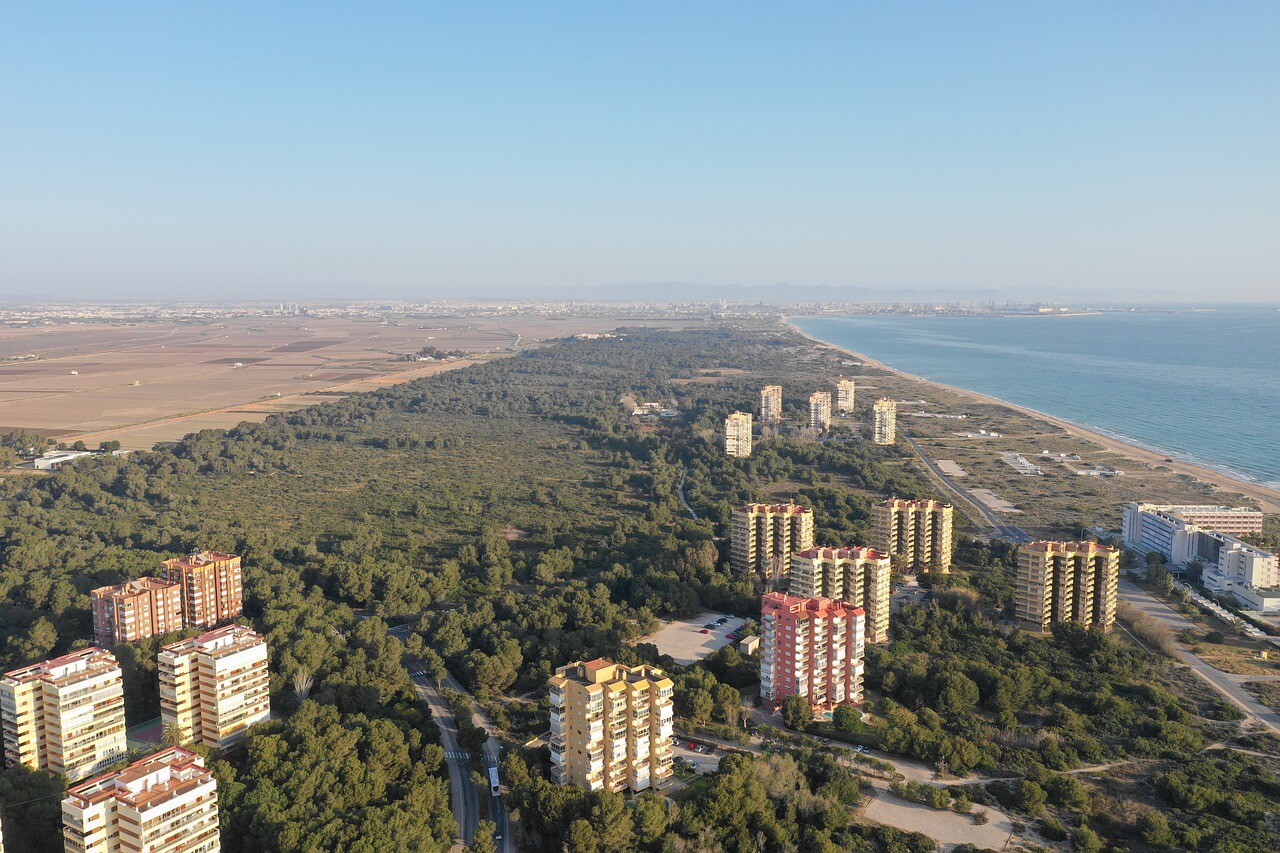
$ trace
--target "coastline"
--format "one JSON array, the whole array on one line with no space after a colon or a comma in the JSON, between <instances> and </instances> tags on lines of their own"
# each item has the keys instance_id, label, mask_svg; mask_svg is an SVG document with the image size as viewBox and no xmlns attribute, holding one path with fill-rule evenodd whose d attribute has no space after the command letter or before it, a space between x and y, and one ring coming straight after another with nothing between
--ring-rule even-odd
<instances>
[{"instance_id":1,"label":"coastline","mask_svg":"<svg viewBox=\"0 0 1280 853\"><path fill-rule=\"evenodd\" d=\"M866 365L887 371L906 379L982 403L1001 406L1060 428L1073 436L1093 442L1112 452L1144 464L1161 466L1209 484L1222 491L1238 494L1258 504L1266 514L1280 514L1280 492L1262 484L1241 479L1210 467L1178 459L1075 423L986 394L930 380L899 369L864 354L814 337L795 324L790 317L783 317L783 324L804 338L824 347L852 356Z\"/></svg>"}]
</instances>

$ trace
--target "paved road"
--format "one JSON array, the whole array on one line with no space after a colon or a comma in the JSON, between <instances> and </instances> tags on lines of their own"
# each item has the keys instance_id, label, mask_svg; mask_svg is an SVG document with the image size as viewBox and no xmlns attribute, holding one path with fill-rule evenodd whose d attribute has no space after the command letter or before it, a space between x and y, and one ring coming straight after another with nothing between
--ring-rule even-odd
<instances>
[{"instance_id":1,"label":"paved road","mask_svg":"<svg viewBox=\"0 0 1280 853\"><path fill-rule=\"evenodd\" d=\"M429 706L432 717L440 732L450 779L454 815L458 825L460 838L467 844L471 844L479 819L479 802L477 790L470 777L471 768L468 754L462 750L457 740L457 728L450 710L439 692L426 676L420 676L412 679L418 694Z\"/></svg>"},{"instance_id":2,"label":"paved road","mask_svg":"<svg viewBox=\"0 0 1280 853\"><path fill-rule=\"evenodd\" d=\"M682 470L678 487L678 496L681 503L695 521L698 519L698 515L687 502L684 491L687 474L687 466L682 465Z\"/></svg>"},{"instance_id":3,"label":"paved road","mask_svg":"<svg viewBox=\"0 0 1280 853\"><path fill-rule=\"evenodd\" d=\"M492 794L486 785L483 794L489 796L489 817L496 825L495 836L499 837L497 848L500 853L515 853L516 847L510 831L509 822L501 796ZM473 703L472 724L484 729L488 734L484 749L482 776L488 776L488 767L499 767L502 746L492 733L493 729L486 715ZM450 674L446 677L444 686L460 693L466 693L461 684ZM476 797L477 819L478 821L478 794L474 785L469 785L472 795Z\"/></svg>"},{"instance_id":4,"label":"paved road","mask_svg":"<svg viewBox=\"0 0 1280 853\"><path fill-rule=\"evenodd\" d=\"M427 702L441 735L449 771L455 818L458 822L460 837L468 844L472 843L480 818L480 792L471 780L472 756L462 750L457 741L457 728L451 711L436 688L426 676L410 676L419 695ZM486 782L482 795L489 797L489 818L496 824L495 835L500 837L496 846L500 853L515 853L516 849L502 797L491 795ZM473 723L489 733L482 760L477 768L487 778L489 767L498 767L501 755L501 745L493 735L493 728L484 714L473 705ZM388 629L388 634L404 641L413 628L407 624ZM465 695L465 689L452 675L448 675L443 686ZM421 671L421 662L410 658L407 663L411 673Z\"/></svg>"},{"instance_id":5,"label":"paved road","mask_svg":"<svg viewBox=\"0 0 1280 853\"><path fill-rule=\"evenodd\" d=\"M1175 655L1213 688L1251 717L1280 734L1280 714L1259 703L1254 697L1241 687L1234 677L1213 667L1175 642L1174 649ZM1155 619L1165 624L1176 633L1185 629L1199 630L1195 624L1131 582L1123 579L1119 583L1120 598Z\"/></svg>"},{"instance_id":6,"label":"paved road","mask_svg":"<svg viewBox=\"0 0 1280 853\"><path fill-rule=\"evenodd\" d=\"M906 439L933 476L946 488L972 506L992 529L995 536L1020 545L1031 541L1032 537L1019 527L1006 523L1003 517L986 506L942 471L938 466L913 438Z\"/></svg>"}]
</instances>

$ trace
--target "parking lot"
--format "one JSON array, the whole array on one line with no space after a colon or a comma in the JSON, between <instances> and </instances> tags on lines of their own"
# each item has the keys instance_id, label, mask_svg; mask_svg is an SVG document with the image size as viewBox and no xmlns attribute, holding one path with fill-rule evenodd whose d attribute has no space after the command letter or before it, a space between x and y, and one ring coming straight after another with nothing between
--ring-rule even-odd
<instances>
[{"instance_id":1,"label":"parking lot","mask_svg":"<svg viewBox=\"0 0 1280 853\"><path fill-rule=\"evenodd\" d=\"M742 627L747 620L713 612L705 612L697 617L673 621L641 641L655 644L661 654L668 655L681 665L688 665L701 660L713 652L735 641L730 635ZM718 625L713 624L722 619L726 621Z\"/></svg>"},{"instance_id":2,"label":"parking lot","mask_svg":"<svg viewBox=\"0 0 1280 853\"><path fill-rule=\"evenodd\" d=\"M926 602L932 598L932 592L920 587L914 579L895 586L891 594L891 613L899 613L904 606L911 605L919 605Z\"/></svg>"}]
</instances>

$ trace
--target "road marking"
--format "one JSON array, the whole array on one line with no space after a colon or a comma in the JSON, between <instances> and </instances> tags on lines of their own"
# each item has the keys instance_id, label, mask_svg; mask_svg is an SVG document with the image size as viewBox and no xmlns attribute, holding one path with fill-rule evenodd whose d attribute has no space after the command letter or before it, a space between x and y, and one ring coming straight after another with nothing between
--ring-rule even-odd
<instances>
[{"instance_id":1,"label":"road marking","mask_svg":"<svg viewBox=\"0 0 1280 853\"><path fill-rule=\"evenodd\" d=\"M451 760L464 761L469 760L469 754L465 752L446 751L446 757Z\"/></svg>"}]
</instances>

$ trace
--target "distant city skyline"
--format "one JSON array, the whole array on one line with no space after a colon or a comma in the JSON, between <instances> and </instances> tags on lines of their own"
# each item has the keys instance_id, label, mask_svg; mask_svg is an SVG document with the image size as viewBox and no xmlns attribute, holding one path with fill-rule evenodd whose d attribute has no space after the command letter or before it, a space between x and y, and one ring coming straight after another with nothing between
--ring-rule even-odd
<instances>
[{"instance_id":1,"label":"distant city skyline","mask_svg":"<svg viewBox=\"0 0 1280 853\"><path fill-rule=\"evenodd\" d=\"M0 96L6 111L0 155L0 301L18 298L214 300L513 298L625 299L629 291L707 299L807 294L799 299L1193 302L1275 301L1280 290L1280 258L1270 246L1280 228L1280 171L1277 167L1280 7L1273 4L919 4L882 7L648 4L627 9L563 3L477 7L467 4L273 7L245 3L115 7L75 3L11 8L0 31Z\"/></svg>"}]
</instances>

